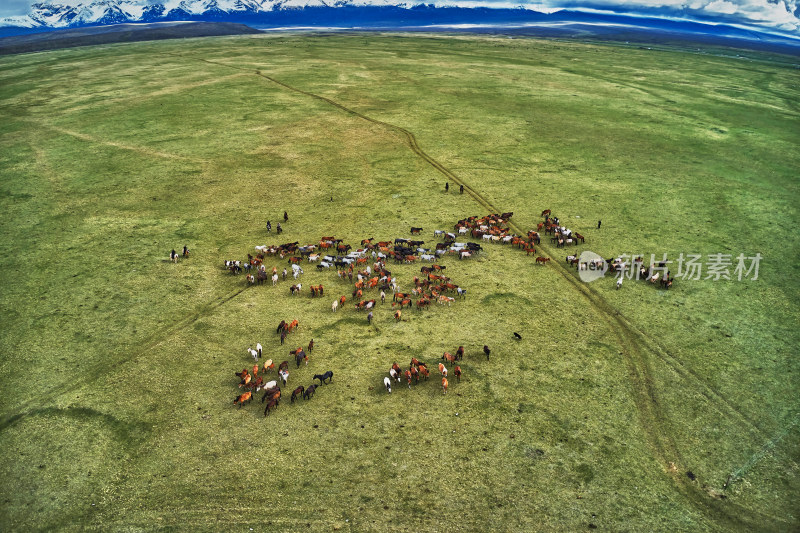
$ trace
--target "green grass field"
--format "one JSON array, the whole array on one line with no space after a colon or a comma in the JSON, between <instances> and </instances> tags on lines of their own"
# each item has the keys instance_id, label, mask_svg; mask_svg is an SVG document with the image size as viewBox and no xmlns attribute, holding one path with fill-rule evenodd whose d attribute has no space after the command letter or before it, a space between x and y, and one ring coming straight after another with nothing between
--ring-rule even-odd
<instances>
[{"instance_id":1,"label":"green grass field","mask_svg":"<svg viewBox=\"0 0 800 533\"><path fill-rule=\"evenodd\" d=\"M800 472L798 198L800 92L795 58L597 44L488 37L342 34L235 37L89 47L0 58L0 304L1 308L0 530L369 531L797 531ZM243 258L260 244L312 243L332 234L357 247L361 239L394 240L420 225L425 240L464 217L512 210L514 231L532 230L548 207L587 242L565 252L544 239L539 252L554 259L543 267L515 248L490 244L473 260L442 259L452 280L469 291L465 299L424 311L407 309L396 323L388 303L377 308L372 326L352 307L351 286L331 272L306 266L301 296L289 296L289 281L253 287L223 271L223 260ZM678 280L669 292L631 279L617 292L611 278L583 284L563 260L574 250L620 255L732 254L761 255L758 280ZM289 390L330 368L335 378L308 402L283 402L267 419L258 400L238 409L236 372L253 363L245 349L261 341L267 357L280 361L313 337L316 347L307 368L290 366ZM438 379L386 393L381 382L394 360L404 367L413 356L434 367L442 353L466 347L462 380L442 395ZM420 265L388 265L406 293ZM302 324L281 347L274 327L294 317ZM173 265L167 255L187 244L193 257ZM283 235L267 234L264 224L281 220L289 212ZM305 286L323 283L326 297L312 300ZM350 300L334 315L329 304L342 293ZM275 257L266 266L289 266Z\"/></svg>"}]
</instances>

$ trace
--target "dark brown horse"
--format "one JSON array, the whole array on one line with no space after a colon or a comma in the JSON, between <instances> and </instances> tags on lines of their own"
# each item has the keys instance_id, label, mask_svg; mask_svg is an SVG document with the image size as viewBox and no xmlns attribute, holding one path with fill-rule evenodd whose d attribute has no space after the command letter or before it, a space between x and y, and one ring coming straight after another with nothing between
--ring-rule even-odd
<instances>
[{"instance_id":1,"label":"dark brown horse","mask_svg":"<svg viewBox=\"0 0 800 533\"><path fill-rule=\"evenodd\" d=\"M302 396L305 390L304 386L300 385L302 386L297 387L292 393L290 402L292 403L300 396Z\"/></svg>"}]
</instances>

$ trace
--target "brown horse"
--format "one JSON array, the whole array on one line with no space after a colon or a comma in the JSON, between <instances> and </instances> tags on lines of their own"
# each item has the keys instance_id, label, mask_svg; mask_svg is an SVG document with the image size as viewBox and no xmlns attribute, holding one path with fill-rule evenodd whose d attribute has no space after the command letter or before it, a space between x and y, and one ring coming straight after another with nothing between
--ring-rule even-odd
<instances>
[{"instance_id":1,"label":"brown horse","mask_svg":"<svg viewBox=\"0 0 800 533\"><path fill-rule=\"evenodd\" d=\"M306 400L310 399L315 393L317 386L318 385L312 384L303 392L303 398Z\"/></svg>"},{"instance_id":2,"label":"brown horse","mask_svg":"<svg viewBox=\"0 0 800 533\"><path fill-rule=\"evenodd\" d=\"M233 404L235 405L238 403L240 407L245 403L243 402L250 401L252 398L252 392L248 391L240 395L234 400Z\"/></svg>"},{"instance_id":3,"label":"brown horse","mask_svg":"<svg viewBox=\"0 0 800 533\"><path fill-rule=\"evenodd\" d=\"M264 413L264 416L268 416L271 411L277 408L279 402L275 399L270 399L266 406Z\"/></svg>"},{"instance_id":4,"label":"brown horse","mask_svg":"<svg viewBox=\"0 0 800 533\"><path fill-rule=\"evenodd\" d=\"M535 262L538 264L544 264L549 261L550 261L550 258L548 257L543 257L539 256L541 257L536 257Z\"/></svg>"},{"instance_id":5,"label":"brown horse","mask_svg":"<svg viewBox=\"0 0 800 533\"><path fill-rule=\"evenodd\" d=\"M420 364L418 368L419 373L423 378L427 380L429 376L429 372L426 366L422 364Z\"/></svg>"},{"instance_id":6,"label":"brown horse","mask_svg":"<svg viewBox=\"0 0 800 533\"><path fill-rule=\"evenodd\" d=\"M302 386L297 387L292 393L291 398L291 403L292 403L300 396L302 396L305 390L304 386L300 385Z\"/></svg>"}]
</instances>

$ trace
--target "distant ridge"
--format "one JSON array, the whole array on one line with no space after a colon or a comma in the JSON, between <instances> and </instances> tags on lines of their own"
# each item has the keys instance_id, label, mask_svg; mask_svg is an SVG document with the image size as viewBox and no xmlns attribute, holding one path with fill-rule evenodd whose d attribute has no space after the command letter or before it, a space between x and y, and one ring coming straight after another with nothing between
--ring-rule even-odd
<instances>
[{"instance_id":1,"label":"distant ridge","mask_svg":"<svg viewBox=\"0 0 800 533\"><path fill-rule=\"evenodd\" d=\"M226 22L171 22L169 23L132 24L120 24L57 30L4 37L0 38L0 55L42 51L72 47L125 42L232 35L257 34L262 32L243 24Z\"/></svg>"},{"instance_id":2,"label":"distant ridge","mask_svg":"<svg viewBox=\"0 0 800 533\"><path fill-rule=\"evenodd\" d=\"M254 14L240 13L232 20L197 20L201 17L224 18L222 13L184 14L189 20L180 20L98 25L81 25L69 29L0 27L0 48L0 55L58 49L68 47L125 42L210 36L253 34L266 30L343 31L455 32L478 33L518 37L556 38L596 41L615 41L646 46L669 46L690 47L698 45L717 46L733 49L767 51L796 57L800 56L800 38L764 33L738 27L663 19L587 13L564 10L549 14L523 9L508 9L437 7L430 5L418 5L410 7L341 5L337 7L318 7L288 8Z\"/></svg>"}]
</instances>

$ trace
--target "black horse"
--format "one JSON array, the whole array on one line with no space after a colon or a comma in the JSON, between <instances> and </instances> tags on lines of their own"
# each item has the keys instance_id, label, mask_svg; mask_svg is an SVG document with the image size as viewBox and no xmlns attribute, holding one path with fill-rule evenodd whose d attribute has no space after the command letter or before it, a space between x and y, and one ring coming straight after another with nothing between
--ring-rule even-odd
<instances>
[{"instance_id":1,"label":"black horse","mask_svg":"<svg viewBox=\"0 0 800 533\"><path fill-rule=\"evenodd\" d=\"M319 379L322 385L322 383L329 384L332 379L333 373L331 370L328 371L321 375L320 374L314 375L315 376L311 379ZM327 383L326 382L327 379Z\"/></svg>"},{"instance_id":2,"label":"black horse","mask_svg":"<svg viewBox=\"0 0 800 533\"><path fill-rule=\"evenodd\" d=\"M307 357L305 351L301 350L295 354L295 356L297 368L299 368L303 360L307 359Z\"/></svg>"},{"instance_id":3,"label":"black horse","mask_svg":"<svg viewBox=\"0 0 800 533\"><path fill-rule=\"evenodd\" d=\"M303 398L306 400L310 399L315 393L317 386L317 385L313 384L308 387L308 388L307 387L303 393Z\"/></svg>"}]
</instances>

